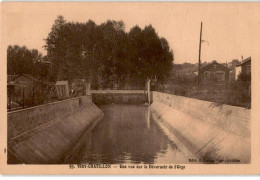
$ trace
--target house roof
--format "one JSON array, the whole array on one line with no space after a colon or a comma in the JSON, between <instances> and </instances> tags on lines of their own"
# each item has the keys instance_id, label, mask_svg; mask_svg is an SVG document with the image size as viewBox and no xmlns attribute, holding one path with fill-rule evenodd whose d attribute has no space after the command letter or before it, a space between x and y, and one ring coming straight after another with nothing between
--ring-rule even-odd
<instances>
[{"instance_id":1,"label":"house roof","mask_svg":"<svg viewBox=\"0 0 260 180\"><path fill-rule=\"evenodd\" d=\"M246 62L251 61L251 57L246 58L245 60L243 60L241 64L240 64L236 66L241 66L246 63Z\"/></svg>"},{"instance_id":2,"label":"house roof","mask_svg":"<svg viewBox=\"0 0 260 180\"><path fill-rule=\"evenodd\" d=\"M11 76L15 76L10 80L13 81L19 77L23 76L27 78L32 80L33 81L47 85L53 85L53 83L52 83L38 79L32 76L33 75L26 74L22 74L18 75L7 75L10 76L11 79Z\"/></svg>"},{"instance_id":3,"label":"house roof","mask_svg":"<svg viewBox=\"0 0 260 180\"><path fill-rule=\"evenodd\" d=\"M7 83L11 83L15 78L17 75L7 75Z\"/></svg>"},{"instance_id":4,"label":"house roof","mask_svg":"<svg viewBox=\"0 0 260 180\"><path fill-rule=\"evenodd\" d=\"M230 69L223 65L216 62L214 62L212 63L202 67L201 69L202 71L210 69L212 66L216 65L222 69L225 70L230 70Z\"/></svg>"}]
</instances>

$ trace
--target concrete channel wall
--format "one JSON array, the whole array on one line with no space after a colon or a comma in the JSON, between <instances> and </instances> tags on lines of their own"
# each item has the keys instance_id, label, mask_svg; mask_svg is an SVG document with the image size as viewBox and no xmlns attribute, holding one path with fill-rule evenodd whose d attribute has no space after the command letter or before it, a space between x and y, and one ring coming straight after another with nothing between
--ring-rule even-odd
<instances>
[{"instance_id":1,"label":"concrete channel wall","mask_svg":"<svg viewBox=\"0 0 260 180\"><path fill-rule=\"evenodd\" d=\"M98 105L107 104L117 103L118 104L143 104L147 102L148 101L146 92L143 90L91 90L91 91L93 102L94 103Z\"/></svg>"},{"instance_id":2,"label":"concrete channel wall","mask_svg":"<svg viewBox=\"0 0 260 180\"><path fill-rule=\"evenodd\" d=\"M151 104L150 108L154 117L162 122L166 126L198 157L197 161L201 160L201 162L210 163L219 163L223 162L232 163L250 163L251 157L251 143L250 139L251 135L250 124L250 110L244 108L226 105L222 105L210 102L157 92L152 92L153 103Z\"/></svg>"},{"instance_id":3,"label":"concrete channel wall","mask_svg":"<svg viewBox=\"0 0 260 180\"><path fill-rule=\"evenodd\" d=\"M98 121L103 117L103 112L94 104L92 102L91 96L83 96L75 98L47 104L8 113L8 163L12 164L14 163L37 164L58 164L63 162L67 155L69 155L72 150L77 144L81 137L85 135L89 130L93 128Z\"/></svg>"}]
</instances>

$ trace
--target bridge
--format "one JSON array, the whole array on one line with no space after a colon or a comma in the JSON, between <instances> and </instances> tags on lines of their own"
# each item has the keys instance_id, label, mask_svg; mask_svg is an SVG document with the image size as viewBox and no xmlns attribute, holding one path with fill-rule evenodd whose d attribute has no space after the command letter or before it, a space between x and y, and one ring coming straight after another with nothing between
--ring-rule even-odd
<instances>
[{"instance_id":1,"label":"bridge","mask_svg":"<svg viewBox=\"0 0 260 180\"><path fill-rule=\"evenodd\" d=\"M106 90L102 91L93 91L88 95L15 111L8 113L8 164L36 164L99 163L105 164L122 163L195 163L250 163L251 158L250 136L250 109L220 104L153 91L133 91Z\"/></svg>"}]
</instances>

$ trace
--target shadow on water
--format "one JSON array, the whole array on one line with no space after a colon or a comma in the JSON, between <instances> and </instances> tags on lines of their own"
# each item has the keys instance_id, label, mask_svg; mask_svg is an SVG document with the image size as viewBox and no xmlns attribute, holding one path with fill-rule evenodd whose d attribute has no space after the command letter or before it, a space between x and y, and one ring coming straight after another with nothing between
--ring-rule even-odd
<instances>
[{"instance_id":1,"label":"shadow on water","mask_svg":"<svg viewBox=\"0 0 260 180\"><path fill-rule=\"evenodd\" d=\"M87 136L84 142L72 158L70 163L107 163L111 164L128 163L147 163L151 164L156 163L174 163L176 156L182 156L175 142L171 141L159 125L154 122L146 105L129 105L113 104L102 106L101 108L105 114L104 118L100 121L93 131ZM186 157L178 158L179 160Z\"/></svg>"}]
</instances>

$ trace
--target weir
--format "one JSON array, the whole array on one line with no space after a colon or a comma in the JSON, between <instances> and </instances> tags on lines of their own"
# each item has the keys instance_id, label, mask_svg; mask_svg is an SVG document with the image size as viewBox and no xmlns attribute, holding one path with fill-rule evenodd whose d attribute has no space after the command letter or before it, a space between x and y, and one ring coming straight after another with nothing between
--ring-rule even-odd
<instances>
[{"instance_id":1,"label":"weir","mask_svg":"<svg viewBox=\"0 0 260 180\"><path fill-rule=\"evenodd\" d=\"M92 91L90 95L84 96L8 113L8 164L20 163L31 164L102 163L112 164L117 163L231 163L250 163L250 110L226 105L219 105L209 102L152 91L149 95L144 91L128 91L106 90L104 91Z\"/></svg>"},{"instance_id":2,"label":"weir","mask_svg":"<svg viewBox=\"0 0 260 180\"><path fill-rule=\"evenodd\" d=\"M148 102L147 91L141 90L95 90L97 91L93 90L91 91L92 97L92 101L97 105L110 104L114 103L125 104L143 104Z\"/></svg>"}]
</instances>

